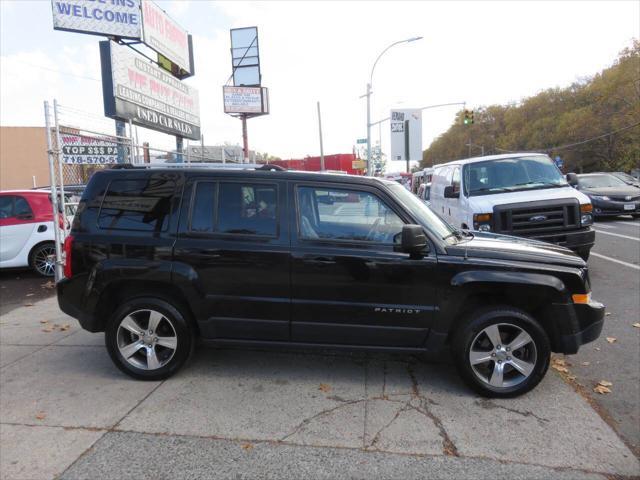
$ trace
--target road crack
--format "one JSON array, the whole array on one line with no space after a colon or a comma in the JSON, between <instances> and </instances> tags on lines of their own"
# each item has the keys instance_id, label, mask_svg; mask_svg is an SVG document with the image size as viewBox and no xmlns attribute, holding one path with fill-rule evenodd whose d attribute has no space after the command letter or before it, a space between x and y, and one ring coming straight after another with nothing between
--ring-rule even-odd
<instances>
[{"instance_id":1,"label":"road crack","mask_svg":"<svg viewBox=\"0 0 640 480\"><path fill-rule=\"evenodd\" d=\"M502 409L507 411L513 413L520 415L524 417L530 417L535 418L542 426L550 420L540 417L529 410L523 411L516 409L493 403L492 401L485 399L477 400L474 403L482 408L487 409Z\"/></svg>"}]
</instances>

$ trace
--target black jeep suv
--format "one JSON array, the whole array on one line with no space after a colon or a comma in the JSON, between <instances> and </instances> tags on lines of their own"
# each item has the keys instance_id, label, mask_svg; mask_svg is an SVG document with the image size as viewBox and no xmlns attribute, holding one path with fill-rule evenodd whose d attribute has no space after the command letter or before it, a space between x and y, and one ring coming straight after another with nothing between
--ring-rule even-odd
<instances>
[{"instance_id":1,"label":"black jeep suv","mask_svg":"<svg viewBox=\"0 0 640 480\"><path fill-rule=\"evenodd\" d=\"M372 178L297 172L192 168L129 168L100 171L93 176L83 195L66 244L65 278L57 284L59 306L91 332L105 331L107 349L117 367L135 378L154 380L169 377L183 365L193 351L196 336L220 346L230 344L344 348L417 353L450 349L460 373L469 385L483 395L505 397L522 394L538 384L548 369L550 352L576 353L580 345L596 339L602 330L605 307L591 300L588 271L584 261L563 247L520 238L452 229L400 184Z\"/></svg>"}]
</instances>

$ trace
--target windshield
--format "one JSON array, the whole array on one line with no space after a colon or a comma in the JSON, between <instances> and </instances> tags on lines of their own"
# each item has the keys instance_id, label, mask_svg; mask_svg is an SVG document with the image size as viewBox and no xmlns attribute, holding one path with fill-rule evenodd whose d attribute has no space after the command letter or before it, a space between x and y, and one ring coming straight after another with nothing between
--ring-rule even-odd
<instances>
[{"instance_id":1,"label":"windshield","mask_svg":"<svg viewBox=\"0 0 640 480\"><path fill-rule=\"evenodd\" d=\"M626 186L626 183L616 177L612 175L603 174L601 175L597 175L579 176L578 178L579 186L582 188L594 188L613 187Z\"/></svg>"},{"instance_id":2,"label":"windshield","mask_svg":"<svg viewBox=\"0 0 640 480\"><path fill-rule=\"evenodd\" d=\"M626 173L622 172L612 174L624 181L631 182L636 182L639 180Z\"/></svg>"},{"instance_id":3,"label":"windshield","mask_svg":"<svg viewBox=\"0 0 640 480\"><path fill-rule=\"evenodd\" d=\"M568 185L564 177L551 159L544 155L537 155L491 160L468 164L463 167L464 183L464 191L467 196L483 195L515 191L538 188L563 187Z\"/></svg>"},{"instance_id":4,"label":"windshield","mask_svg":"<svg viewBox=\"0 0 640 480\"><path fill-rule=\"evenodd\" d=\"M420 222L429 229L436 235L443 239L456 230L444 221L423 202L416 196L400 185L397 184L388 186L399 201L403 204L416 220Z\"/></svg>"}]
</instances>

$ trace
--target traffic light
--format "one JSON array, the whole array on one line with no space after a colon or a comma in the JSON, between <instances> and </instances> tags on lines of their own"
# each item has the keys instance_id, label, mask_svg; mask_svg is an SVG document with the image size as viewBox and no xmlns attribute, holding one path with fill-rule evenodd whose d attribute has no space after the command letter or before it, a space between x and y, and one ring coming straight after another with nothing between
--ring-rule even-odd
<instances>
[{"instance_id":1,"label":"traffic light","mask_svg":"<svg viewBox=\"0 0 640 480\"><path fill-rule=\"evenodd\" d=\"M474 123L474 111L472 110L466 110L466 108L463 112L463 124L465 125L469 125Z\"/></svg>"}]
</instances>

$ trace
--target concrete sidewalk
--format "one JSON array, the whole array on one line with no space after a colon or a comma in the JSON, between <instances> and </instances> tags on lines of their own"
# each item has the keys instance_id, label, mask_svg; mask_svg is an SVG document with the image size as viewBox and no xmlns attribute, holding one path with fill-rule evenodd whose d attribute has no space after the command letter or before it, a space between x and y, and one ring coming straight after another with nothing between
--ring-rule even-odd
<instances>
[{"instance_id":1,"label":"concrete sidewalk","mask_svg":"<svg viewBox=\"0 0 640 480\"><path fill-rule=\"evenodd\" d=\"M12 311L0 319L0 479L78 478L191 478L195 477L252 478L483 478L501 474L513 478L604 478L611 475L640 476L640 464L613 431L581 397L552 371L535 391L515 400L482 400L464 387L451 366L426 364L408 356L198 349L194 359L178 375L164 382L138 382L123 375L112 365L103 345L103 335L81 331L75 321L59 312L54 298Z\"/></svg>"}]
</instances>

